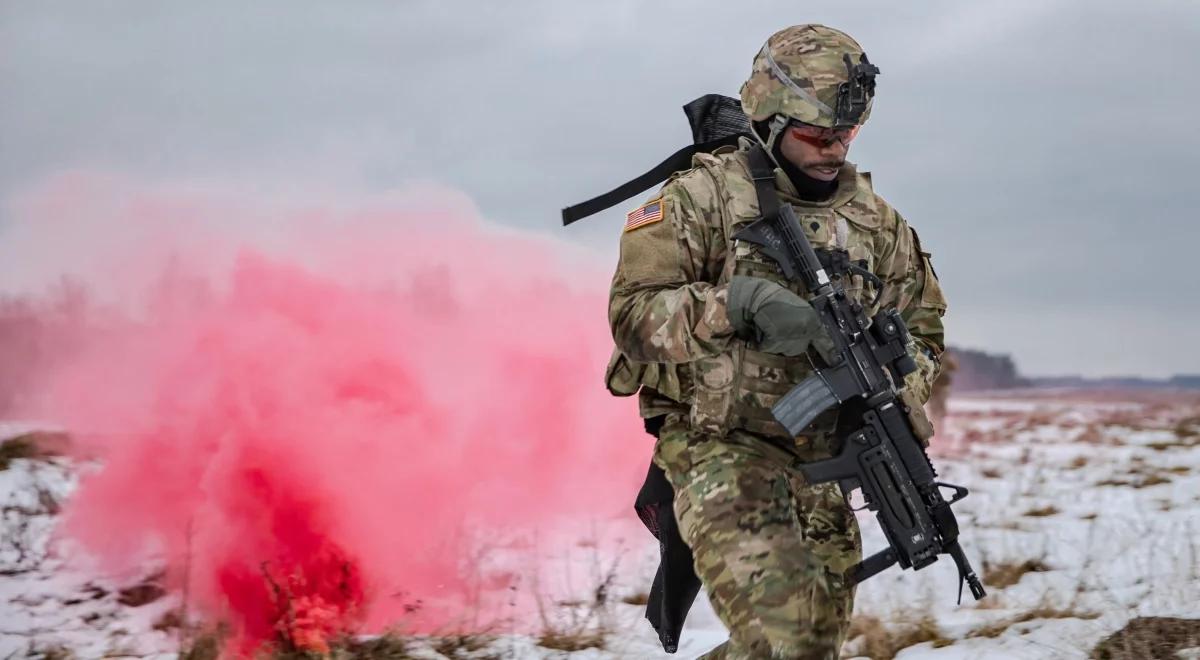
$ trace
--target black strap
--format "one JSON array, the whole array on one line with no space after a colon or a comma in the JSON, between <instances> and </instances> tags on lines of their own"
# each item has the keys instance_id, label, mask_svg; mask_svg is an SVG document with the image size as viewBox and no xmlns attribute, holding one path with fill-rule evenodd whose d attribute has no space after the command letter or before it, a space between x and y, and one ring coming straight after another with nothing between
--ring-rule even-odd
<instances>
[{"instance_id":1,"label":"black strap","mask_svg":"<svg viewBox=\"0 0 1200 660\"><path fill-rule=\"evenodd\" d=\"M759 204L761 217L765 219L773 218L779 214L780 202L775 186L776 174L770 160L762 146L756 144L749 152L748 156L751 175L754 183Z\"/></svg>"},{"instance_id":2,"label":"black strap","mask_svg":"<svg viewBox=\"0 0 1200 660\"><path fill-rule=\"evenodd\" d=\"M743 134L735 134L698 144L690 145L679 150L645 173L606 193L562 210L563 225L567 226L576 221L612 207L634 196L665 180L674 172L690 169L692 156L697 153L710 152L725 146L736 145Z\"/></svg>"},{"instance_id":3,"label":"black strap","mask_svg":"<svg viewBox=\"0 0 1200 660\"><path fill-rule=\"evenodd\" d=\"M755 145L748 154L751 175L753 179L760 208L761 217L766 219L779 215L780 201L775 185L775 172L765 151L760 145ZM817 249L817 254L823 266L830 274L839 276L844 273L858 274L875 287L876 293L870 305L876 304L882 295L884 284L875 274L865 269L863 265L850 262L848 254L845 250L827 250Z\"/></svg>"}]
</instances>

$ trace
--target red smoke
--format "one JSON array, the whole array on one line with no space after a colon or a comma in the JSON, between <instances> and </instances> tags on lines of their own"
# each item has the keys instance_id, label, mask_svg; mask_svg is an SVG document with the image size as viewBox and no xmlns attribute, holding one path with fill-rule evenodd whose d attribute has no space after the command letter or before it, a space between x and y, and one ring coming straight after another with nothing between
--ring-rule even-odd
<instances>
[{"instance_id":1,"label":"red smoke","mask_svg":"<svg viewBox=\"0 0 1200 660\"><path fill-rule=\"evenodd\" d=\"M75 271L95 294L71 352L60 356L37 391L41 414L74 430L81 450L102 460L102 469L84 479L69 508L67 530L112 565L138 562L150 551L165 555L175 585L188 587L190 608L231 620L243 641L289 639L300 648L321 649L331 635L363 625L374 630L397 621L424 632L454 625L473 606L475 568L463 565L473 535L552 525L570 517L605 518L627 513L651 448L631 401L614 399L603 390L602 374L612 344L605 322L607 263L598 266L567 245L502 231L478 221L460 197L443 191L424 191L348 204L317 203L282 206L209 192L141 188L125 182L76 176L59 179L33 193L17 208L8 246L36 256L36 277Z\"/></svg>"}]
</instances>

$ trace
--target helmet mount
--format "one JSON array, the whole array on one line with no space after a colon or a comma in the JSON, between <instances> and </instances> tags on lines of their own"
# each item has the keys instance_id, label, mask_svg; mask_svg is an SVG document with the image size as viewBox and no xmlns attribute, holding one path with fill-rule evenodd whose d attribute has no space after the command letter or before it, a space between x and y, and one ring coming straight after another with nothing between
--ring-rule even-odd
<instances>
[{"instance_id":1,"label":"helmet mount","mask_svg":"<svg viewBox=\"0 0 1200 660\"><path fill-rule=\"evenodd\" d=\"M869 62L865 52L860 55L858 63L854 63L849 53L844 53L843 59L847 72L847 81L839 84L835 111L834 128L846 128L859 124L862 116L875 93L875 76L880 73L879 68Z\"/></svg>"}]
</instances>

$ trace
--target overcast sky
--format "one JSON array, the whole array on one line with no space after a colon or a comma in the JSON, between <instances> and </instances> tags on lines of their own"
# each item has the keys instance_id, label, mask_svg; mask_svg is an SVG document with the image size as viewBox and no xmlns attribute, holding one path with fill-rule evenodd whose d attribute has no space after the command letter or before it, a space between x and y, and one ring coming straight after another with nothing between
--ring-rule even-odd
<instances>
[{"instance_id":1,"label":"overcast sky","mask_svg":"<svg viewBox=\"0 0 1200 660\"><path fill-rule=\"evenodd\" d=\"M1194 116L1200 93L1200 2L1079 0L870 2L559 1L225 2L0 1L0 203L48 176L69 169L95 169L154 179L253 182L274 186L316 181L344 190L381 191L415 180L444 182L468 193L491 220L578 241L615 256L623 208L562 229L558 208L606 190L646 169L691 139L680 105L706 92L736 93L764 39L781 26L823 22L853 34L882 70L873 114L849 157L874 174L875 187L919 230L949 297L948 336L952 344L1012 353L1026 374L1200 374L1200 265L1195 263L1200 241L1200 129Z\"/></svg>"}]
</instances>

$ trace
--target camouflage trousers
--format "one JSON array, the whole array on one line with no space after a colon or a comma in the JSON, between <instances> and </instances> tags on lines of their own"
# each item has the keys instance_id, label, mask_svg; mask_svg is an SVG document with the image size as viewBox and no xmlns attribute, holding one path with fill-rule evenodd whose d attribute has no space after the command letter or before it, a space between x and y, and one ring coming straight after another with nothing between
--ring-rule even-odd
<instances>
[{"instance_id":1,"label":"camouflage trousers","mask_svg":"<svg viewBox=\"0 0 1200 660\"><path fill-rule=\"evenodd\" d=\"M670 416L658 437L654 460L664 470L675 491L674 509L682 536L693 550L696 571L705 587L714 610L730 632L730 639L702 657L709 659L837 659L846 636L853 607L854 589L840 576L862 557L858 525L835 484L809 486L797 468L801 463L830 456L828 448L785 448L738 430L721 439L691 430L679 415Z\"/></svg>"}]
</instances>

